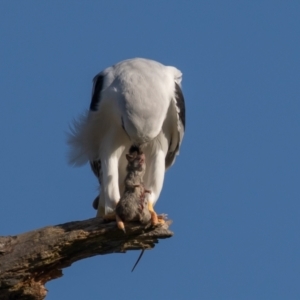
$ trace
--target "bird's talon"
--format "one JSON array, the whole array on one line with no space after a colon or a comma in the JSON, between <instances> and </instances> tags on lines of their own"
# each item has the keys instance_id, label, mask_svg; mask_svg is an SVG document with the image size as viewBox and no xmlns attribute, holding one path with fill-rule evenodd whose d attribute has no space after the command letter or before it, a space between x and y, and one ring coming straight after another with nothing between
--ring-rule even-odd
<instances>
[{"instance_id":1,"label":"bird's talon","mask_svg":"<svg viewBox=\"0 0 300 300\"><path fill-rule=\"evenodd\" d=\"M169 215L165 214L159 214L161 215L157 215L158 219L160 220L164 220L164 221L168 219L167 216Z\"/></svg>"},{"instance_id":2,"label":"bird's talon","mask_svg":"<svg viewBox=\"0 0 300 300\"><path fill-rule=\"evenodd\" d=\"M118 228L120 229L126 234L125 226L124 223L118 215L116 213L115 217L117 225Z\"/></svg>"}]
</instances>

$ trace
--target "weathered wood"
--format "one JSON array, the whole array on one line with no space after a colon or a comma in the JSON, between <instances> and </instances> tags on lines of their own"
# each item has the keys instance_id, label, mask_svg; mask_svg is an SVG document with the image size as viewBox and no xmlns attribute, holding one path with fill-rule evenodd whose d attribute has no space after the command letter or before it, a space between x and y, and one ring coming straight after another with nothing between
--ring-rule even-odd
<instances>
[{"instance_id":1,"label":"weathered wood","mask_svg":"<svg viewBox=\"0 0 300 300\"><path fill-rule=\"evenodd\" d=\"M170 222L158 227L146 227L135 223L126 224L126 234L117 228L115 222L107 223L98 218L88 219L88 220L72 222L59 225L46 227L15 236L0 237L0 300L13 299L40 300L45 298L47 291L44 285L48 281L62 276L62 269L68 267L73 263L79 260L93 256L119 252L123 253L129 250L148 249L153 248L159 239L171 237L174 234L168 230Z\"/></svg>"}]
</instances>

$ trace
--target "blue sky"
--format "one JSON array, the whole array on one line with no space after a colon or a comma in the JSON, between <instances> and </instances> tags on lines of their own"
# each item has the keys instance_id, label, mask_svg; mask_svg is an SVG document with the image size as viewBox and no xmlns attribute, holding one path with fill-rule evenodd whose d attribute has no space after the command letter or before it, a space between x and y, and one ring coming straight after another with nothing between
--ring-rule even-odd
<instances>
[{"instance_id":1,"label":"blue sky","mask_svg":"<svg viewBox=\"0 0 300 300\"><path fill-rule=\"evenodd\" d=\"M299 238L300 222L299 182L300 174L299 152L300 108L300 1L69 1L1 1L0 6L0 147L1 151L0 168L1 201L0 212L0 235L13 235L45 226L93 217L95 213L91 204L97 192L97 182L88 166L77 168L68 166L66 160L66 134L70 122L89 106L93 77L101 70L123 59L135 57L151 58L168 65L174 65L183 72L183 91L186 99L187 119L186 133L180 155L175 164L167 173L163 191L156 207L157 212L167 213L173 221L171 228L175 233L173 238L161 241L154 250L146 252L134 273L129 273L139 252L99 256L81 261L64 270L64 277L46 284L49 292L46 300L59 299L163 299L300 299L300 242Z\"/></svg>"}]
</instances>

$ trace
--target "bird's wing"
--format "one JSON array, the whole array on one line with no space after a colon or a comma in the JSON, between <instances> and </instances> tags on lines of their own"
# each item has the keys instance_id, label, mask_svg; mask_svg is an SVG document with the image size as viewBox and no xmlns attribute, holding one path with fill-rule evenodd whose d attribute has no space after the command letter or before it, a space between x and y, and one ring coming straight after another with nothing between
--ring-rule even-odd
<instances>
[{"instance_id":1,"label":"bird's wing","mask_svg":"<svg viewBox=\"0 0 300 300\"><path fill-rule=\"evenodd\" d=\"M101 101L106 97L103 94L111 84L114 81L115 77L115 73L114 66L107 68L103 71L96 75L93 80L93 85L91 98L90 107L90 113L97 112L100 107L100 105Z\"/></svg>"},{"instance_id":2,"label":"bird's wing","mask_svg":"<svg viewBox=\"0 0 300 300\"><path fill-rule=\"evenodd\" d=\"M172 135L169 147L168 152L165 159L165 165L166 169L170 167L175 161L176 156L179 152L179 148L181 144L184 135L185 127L185 103L183 94L180 86L180 82L175 82L175 87L174 96L171 102L170 108L169 109L167 118L167 122L170 122L171 129Z\"/></svg>"},{"instance_id":3,"label":"bird's wing","mask_svg":"<svg viewBox=\"0 0 300 300\"><path fill-rule=\"evenodd\" d=\"M97 109L101 99L101 92L103 88L104 82L104 74L102 73L100 73L94 77L93 82L92 96L90 106L90 111L97 111Z\"/></svg>"}]
</instances>

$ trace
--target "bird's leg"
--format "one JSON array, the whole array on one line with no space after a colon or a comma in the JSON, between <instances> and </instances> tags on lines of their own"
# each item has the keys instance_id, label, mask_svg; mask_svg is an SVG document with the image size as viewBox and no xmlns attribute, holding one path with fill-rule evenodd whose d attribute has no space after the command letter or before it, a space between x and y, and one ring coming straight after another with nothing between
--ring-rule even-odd
<instances>
[{"instance_id":1,"label":"bird's leg","mask_svg":"<svg viewBox=\"0 0 300 300\"><path fill-rule=\"evenodd\" d=\"M163 185L165 170L165 156L164 151L160 150L156 150L155 155L146 155L147 161L147 166L149 166L147 173L146 172L145 184L148 189L145 189L145 193L148 193L147 197L148 203L148 208L151 215L151 221L152 225L157 225L155 224L161 223L161 224L165 223L163 219L159 218L154 210L153 205L157 200L161 191Z\"/></svg>"},{"instance_id":2,"label":"bird's leg","mask_svg":"<svg viewBox=\"0 0 300 300\"><path fill-rule=\"evenodd\" d=\"M152 203L148 202L148 208L151 215L151 221L152 225L156 225L158 224L158 220L156 212L154 211Z\"/></svg>"},{"instance_id":3,"label":"bird's leg","mask_svg":"<svg viewBox=\"0 0 300 300\"><path fill-rule=\"evenodd\" d=\"M115 215L114 210L120 198L120 195L118 179L119 179L118 174L118 155L113 155L107 159L101 159L102 165L102 174L103 172L102 184L101 197L103 193L103 204L98 206L98 211L97 216L99 216L106 220L115 220ZM104 214L102 213L104 208ZM101 206L103 207L101 211Z\"/></svg>"},{"instance_id":4,"label":"bird's leg","mask_svg":"<svg viewBox=\"0 0 300 300\"><path fill-rule=\"evenodd\" d=\"M157 226L160 222L160 224L164 224L165 223L164 219L158 218L158 217L155 211L154 210L153 206L151 202L148 202L148 208L151 215L151 224L155 226L156 224Z\"/></svg>"},{"instance_id":5,"label":"bird's leg","mask_svg":"<svg viewBox=\"0 0 300 300\"><path fill-rule=\"evenodd\" d=\"M116 218L116 214L115 212L111 212L103 216L103 219L106 221L114 221Z\"/></svg>"},{"instance_id":6,"label":"bird's leg","mask_svg":"<svg viewBox=\"0 0 300 300\"><path fill-rule=\"evenodd\" d=\"M103 207L99 205L98 206L96 217L98 217L103 218L105 214L105 210L104 207Z\"/></svg>"}]
</instances>

